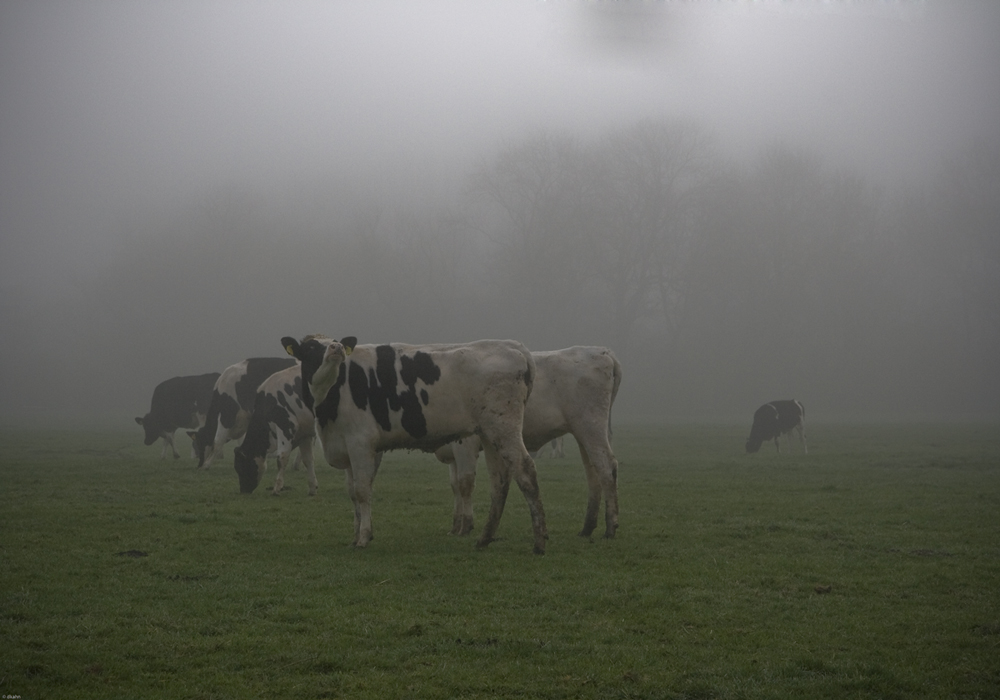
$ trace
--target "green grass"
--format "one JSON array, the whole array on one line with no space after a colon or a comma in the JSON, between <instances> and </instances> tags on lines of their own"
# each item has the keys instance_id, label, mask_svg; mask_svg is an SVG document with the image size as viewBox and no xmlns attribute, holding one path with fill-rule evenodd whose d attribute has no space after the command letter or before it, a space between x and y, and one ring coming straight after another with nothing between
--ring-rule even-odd
<instances>
[{"instance_id":1,"label":"green grass","mask_svg":"<svg viewBox=\"0 0 1000 700\"><path fill-rule=\"evenodd\" d=\"M450 537L451 498L446 469L427 454L388 454L376 481L373 542L367 550L351 550L352 512L340 472L319 467L320 493L309 498L304 472L288 472L282 496L269 496L273 467L253 496L240 496L230 458L200 473L189 459L161 462L136 431L0 431L0 694L28 698L1000 698L1000 429L995 425L810 425L810 454L741 453L747 427L617 425L615 446L620 462L621 526L616 540L578 538L585 504L584 476L573 447L565 458L539 460L539 479L551 534L545 557L534 556L527 506L513 487L496 543L476 552L473 538ZM476 501L477 530L486 511L488 480L481 464Z\"/></svg>"}]
</instances>

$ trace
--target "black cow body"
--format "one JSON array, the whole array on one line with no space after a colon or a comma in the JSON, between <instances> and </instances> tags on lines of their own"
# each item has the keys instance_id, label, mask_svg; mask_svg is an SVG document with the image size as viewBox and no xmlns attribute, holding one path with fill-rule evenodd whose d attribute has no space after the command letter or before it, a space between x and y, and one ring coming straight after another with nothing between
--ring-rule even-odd
<instances>
[{"instance_id":1,"label":"black cow body","mask_svg":"<svg viewBox=\"0 0 1000 700\"><path fill-rule=\"evenodd\" d=\"M210 405L213 387L220 374L216 372L200 375L175 377L162 382L155 387L153 394L149 413L142 417L135 417L136 423L144 428L145 436L144 442L147 446L162 438L164 443L161 453L161 460L165 457L168 445L175 459L180 457L173 443L173 435L177 428L198 429L204 422Z\"/></svg>"},{"instance_id":2,"label":"black cow body","mask_svg":"<svg viewBox=\"0 0 1000 700\"><path fill-rule=\"evenodd\" d=\"M250 358L226 368L215 383L205 423L196 433L188 433L194 439L194 449L199 460L198 467L205 468L222 454L222 447L227 441L241 438L247 429L258 388L263 381L276 372L294 365L296 360L287 358Z\"/></svg>"},{"instance_id":3,"label":"black cow body","mask_svg":"<svg viewBox=\"0 0 1000 700\"><path fill-rule=\"evenodd\" d=\"M756 453L760 448L763 442L773 439L777 450L780 454L779 436L789 434L793 429L798 432L804 453L808 453L804 431L804 406L796 400L780 400L771 402L762 406L755 411L751 432L745 444L747 453Z\"/></svg>"}]
</instances>

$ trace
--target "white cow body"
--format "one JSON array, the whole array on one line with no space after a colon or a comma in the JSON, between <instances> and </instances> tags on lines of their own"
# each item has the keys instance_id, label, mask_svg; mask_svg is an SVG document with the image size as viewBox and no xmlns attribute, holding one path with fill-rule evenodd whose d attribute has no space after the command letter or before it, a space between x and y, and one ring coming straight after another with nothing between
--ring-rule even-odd
<instances>
[{"instance_id":1,"label":"white cow body","mask_svg":"<svg viewBox=\"0 0 1000 700\"><path fill-rule=\"evenodd\" d=\"M289 353L301 361L305 402L313 407L327 463L346 472L349 493L355 506L355 546L365 547L372 538L371 494L378 452L402 448L432 451L457 439L474 435L481 437L491 477L491 509L477 547L491 543L504 508L511 478L517 482L530 507L536 553L544 553L547 534L534 465L520 434L525 404L532 387L535 369L531 354L519 342L491 340L452 345L415 345L395 344L354 346L355 338L345 338L341 343L321 336L308 336L300 343L289 337L281 339Z\"/></svg>"},{"instance_id":2,"label":"white cow body","mask_svg":"<svg viewBox=\"0 0 1000 700\"><path fill-rule=\"evenodd\" d=\"M589 492L587 511L581 535L590 536L595 529L602 496L605 506L606 524L605 537L613 537L618 527L617 462L611 448L610 412L622 377L621 365L608 348L576 346L562 350L532 353L536 369L534 387L525 407L522 438L528 450L536 450L567 433L572 434L578 443L588 482ZM473 527L472 499L476 465L480 448L478 437L474 436L436 450L436 457L449 464L455 503L452 533L467 534Z\"/></svg>"}]
</instances>

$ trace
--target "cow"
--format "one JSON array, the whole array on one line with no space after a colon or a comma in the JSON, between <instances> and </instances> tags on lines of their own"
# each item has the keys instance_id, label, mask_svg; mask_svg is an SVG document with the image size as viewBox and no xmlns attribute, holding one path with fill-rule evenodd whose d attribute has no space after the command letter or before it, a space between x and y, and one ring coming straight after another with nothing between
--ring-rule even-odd
<instances>
[{"instance_id":1,"label":"cow","mask_svg":"<svg viewBox=\"0 0 1000 700\"><path fill-rule=\"evenodd\" d=\"M312 411L303 403L301 371L297 363L268 377L258 388L253 407L242 443L234 450L234 468L238 475L241 493L250 494L256 489L266 468L266 459L269 454L277 454L277 475L272 491L273 495L280 495L284 481L284 472L291 453L296 447L307 470L310 496L315 495L318 485L313 465L314 419Z\"/></svg>"},{"instance_id":2,"label":"cow","mask_svg":"<svg viewBox=\"0 0 1000 700\"><path fill-rule=\"evenodd\" d=\"M746 453L757 453L763 442L773 439L778 453L780 454L779 436L789 434L793 430L797 430L804 454L808 453L805 435L804 422L804 406L796 400L778 400L763 405L755 411L750 435L745 444Z\"/></svg>"},{"instance_id":3,"label":"cow","mask_svg":"<svg viewBox=\"0 0 1000 700\"><path fill-rule=\"evenodd\" d=\"M144 444L149 446L162 437L163 443L160 458L165 458L167 447L171 449L175 460L180 457L173 443L174 432L179 428L197 429L204 423L211 399L213 387L220 374L216 372L199 375L174 377L158 384L154 389L149 412L145 416L135 418L136 423L143 427L145 433Z\"/></svg>"},{"instance_id":4,"label":"cow","mask_svg":"<svg viewBox=\"0 0 1000 700\"><path fill-rule=\"evenodd\" d=\"M281 341L287 352L301 362L304 402L313 409L325 457L330 466L345 470L349 494L354 504L354 547L366 547L372 538L371 497L378 452L396 449L418 449L431 452L444 445L475 434L482 440L491 481L491 508L477 547L484 548L493 540L504 508L512 477L527 501L532 523L535 554L544 554L547 532L534 463L524 445L521 432L525 403L532 388L535 368L531 354L517 341L485 340L453 345L412 345L404 344L358 345L354 336L338 341L318 334L298 340L285 336Z\"/></svg>"},{"instance_id":5,"label":"cow","mask_svg":"<svg viewBox=\"0 0 1000 700\"><path fill-rule=\"evenodd\" d=\"M618 526L617 461L611 449L611 411L622 377L621 364L608 348L576 346L562 350L531 353L536 367L535 381L524 411L523 439L528 451L537 451L568 433L573 435L579 446L589 488L588 502L581 536L589 537L596 527L601 501L605 504L606 527L604 537L613 539ZM434 453L439 460L448 464L455 501L452 534L467 535L473 528L472 495L480 443L476 435L441 448Z\"/></svg>"},{"instance_id":6,"label":"cow","mask_svg":"<svg viewBox=\"0 0 1000 700\"><path fill-rule=\"evenodd\" d=\"M222 448L227 441L241 438L246 431L258 388L262 381L276 372L294 365L295 359L284 357L272 358L250 358L227 367L218 378L213 388L211 401L204 425L197 431L188 433L193 440L199 468L206 468L222 455Z\"/></svg>"}]
</instances>

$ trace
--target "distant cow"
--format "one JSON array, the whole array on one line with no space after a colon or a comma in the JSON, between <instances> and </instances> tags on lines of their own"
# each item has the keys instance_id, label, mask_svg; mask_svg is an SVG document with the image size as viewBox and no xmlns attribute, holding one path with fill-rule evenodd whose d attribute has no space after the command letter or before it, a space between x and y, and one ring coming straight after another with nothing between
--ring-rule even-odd
<instances>
[{"instance_id":1,"label":"distant cow","mask_svg":"<svg viewBox=\"0 0 1000 700\"><path fill-rule=\"evenodd\" d=\"M793 430L797 430L804 453L808 453L804 429L804 406L796 400L780 400L765 404L756 410L750 435L747 440L745 446L747 453L756 453L760 448L763 442L773 439L777 450L780 454L779 436L789 434Z\"/></svg>"},{"instance_id":2,"label":"distant cow","mask_svg":"<svg viewBox=\"0 0 1000 700\"><path fill-rule=\"evenodd\" d=\"M175 460L180 457L173 443L174 432L179 428L197 429L204 423L211 399L213 387L220 374L216 372L201 375L176 377L163 381L154 388L149 414L135 418L136 423L144 428L145 435L144 444L150 446L158 439L163 438L163 443L160 458L164 459L169 445Z\"/></svg>"},{"instance_id":3,"label":"distant cow","mask_svg":"<svg viewBox=\"0 0 1000 700\"><path fill-rule=\"evenodd\" d=\"M564 444L564 440L563 436L559 436L537 450L530 451L532 458L536 459L541 456L549 456L555 458L561 458L565 457Z\"/></svg>"},{"instance_id":4,"label":"distant cow","mask_svg":"<svg viewBox=\"0 0 1000 700\"><path fill-rule=\"evenodd\" d=\"M432 451L455 440L477 434L482 438L491 480L491 506L486 524L476 546L484 547L492 541L504 508L511 478L517 482L528 504L533 526L535 553L544 554L547 533L534 464L524 445L521 430L525 404L532 387L535 368L531 354L517 341L486 340L456 345L357 345L353 336L339 342L323 336L308 336L299 342L288 336L281 340L287 351L302 362L303 398L314 410L326 459L331 466L346 470L348 490L355 507L355 546L365 547L372 538L371 496L378 452L402 448Z\"/></svg>"},{"instance_id":5,"label":"distant cow","mask_svg":"<svg viewBox=\"0 0 1000 700\"><path fill-rule=\"evenodd\" d=\"M275 453L277 460L277 475L272 492L278 496L283 486L284 471L292 451L298 447L308 475L309 495L315 495L318 485L313 464L314 416L302 399L302 381L300 368L295 364L270 376L259 386L245 436L240 446L235 449L234 467L238 475L241 493L251 493L256 489L265 470L267 454Z\"/></svg>"},{"instance_id":6,"label":"distant cow","mask_svg":"<svg viewBox=\"0 0 1000 700\"><path fill-rule=\"evenodd\" d=\"M246 431L258 388L264 379L279 371L295 364L295 359L287 358L251 358L227 367L219 377L214 386L211 401L204 425L196 432L188 432L193 440L199 468L205 468L222 454L222 446L230 440L240 439Z\"/></svg>"},{"instance_id":7,"label":"distant cow","mask_svg":"<svg viewBox=\"0 0 1000 700\"><path fill-rule=\"evenodd\" d=\"M587 478L589 490L588 502L581 536L590 536L596 527L601 501L605 504L606 525L605 538L614 537L618 524L617 462L610 445L611 430L610 421L611 411L622 377L621 364L608 348L577 346L561 350L531 353L536 369L534 385L525 407L522 438L528 450L536 452L551 442L560 441L565 433L572 434L578 443ZM455 500L452 534L467 534L473 527L472 498L480 441L476 435L438 449L435 453L439 460L450 465L451 484Z\"/></svg>"}]
</instances>

